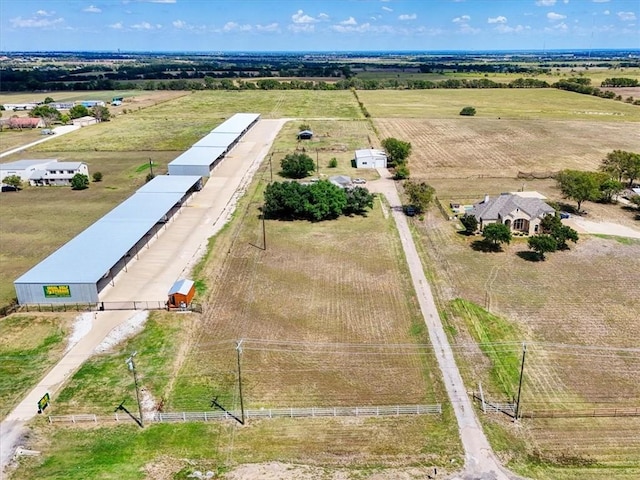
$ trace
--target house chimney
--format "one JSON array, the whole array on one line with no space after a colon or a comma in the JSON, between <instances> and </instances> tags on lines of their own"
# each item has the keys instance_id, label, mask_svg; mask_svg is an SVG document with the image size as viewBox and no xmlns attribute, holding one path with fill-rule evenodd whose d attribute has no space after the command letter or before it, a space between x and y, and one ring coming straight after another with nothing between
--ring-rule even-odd
<instances>
[{"instance_id":1,"label":"house chimney","mask_svg":"<svg viewBox=\"0 0 640 480\"><path fill-rule=\"evenodd\" d=\"M485 194L485 196L483 202L484 204L485 202L485 204L489 202L489 198L490 198L488 194Z\"/></svg>"}]
</instances>

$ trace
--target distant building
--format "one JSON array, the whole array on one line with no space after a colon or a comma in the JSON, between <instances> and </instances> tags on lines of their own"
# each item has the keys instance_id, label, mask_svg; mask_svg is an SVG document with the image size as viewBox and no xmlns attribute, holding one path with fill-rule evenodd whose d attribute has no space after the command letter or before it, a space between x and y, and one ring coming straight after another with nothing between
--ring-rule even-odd
<instances>
[{"instance_id":1,"label":"distant building","mask_svg":"<svg viewBox=\"0 0 640 480\"><path fill-rule=\"evenodd\" d=\"M28 103L10 104L5 104L3 105L6 111L22 111L31 110L39 105L37 104L39 103L31 102L26 102Z\"/></svg>"},{"instance_id":2,"label":"distant building","mask_svg":"<svg viewBox=\"0 0 640 480\"><path fill-rule=\"evenodd\" d=\"M355 155L356 168L387 168L387 158L386 154L383 150L373 149L364 149L356 150Z\"/></svg>"},{"instance_id":3,"label":"distant building","mask_svg":"<svg viewBox=\"0 0 640 480\"><path fill-rule=\"evenodd\" d=\"M72 120L72 124L75 126L85 127L90 125L97 124L98 122L96 118L91 116L82 116L84 117L77 118Z\"/></svg>"},{"instance_id":4,"label":"distant building","mask_svg":"<svg viewBox=\"0 0 640 480\"><path fill-rule=\"evenodd\" d=\"M87 108L91 108L95 106L105 106L105 102L104 101L96 100L84 100L86 101L81 101L76 103L82 105Z\"/></svg>"},{"instance_id":5,"label":"distant building","mask_svg":"<svg viewBox=\"0 0 640 480\"><path fill-rule=\"evenodd\" d=\"M38 117L19 117L15 116L7 119L3 121L4 124L13 129L38 128L42 128L46 126L46 125L43 119Z\"/></svg>"},{"instance_id":6,"label":"distant building","mask_svg":"<svg viewBox=\"0 0 640 480\"><path fill-rule=\"evenodd\" d=\"M482 201L475 203L469 213L475 216L478 221L479 229L482 230L489 224L494 223L501 223L507 225L511 231L521 232L529 235L533 235L539 233L539 227L542 219L548 214L555 214L555 209L547 204L539 198L531 197L526 197L509 193L505 193L491 199L487 194Z\"/></svg>"}]
</instances>

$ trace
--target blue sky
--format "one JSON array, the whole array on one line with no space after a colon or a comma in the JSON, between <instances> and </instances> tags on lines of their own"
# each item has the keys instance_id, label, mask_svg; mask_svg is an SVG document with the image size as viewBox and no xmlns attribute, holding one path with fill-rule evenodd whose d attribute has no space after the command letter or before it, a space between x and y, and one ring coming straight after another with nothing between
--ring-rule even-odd
<instances>
[{"instance_id":1,"label":"blue sky","mask_svg":"<svg viewBox=\"0 0 640 480\"><path fill-rule=\"evenodd\" d=\"M470 50L640 48L640 0L255 0L0 0L0 51L65 50L180 51L247 51Z\"/></svg>"}]
</instances>

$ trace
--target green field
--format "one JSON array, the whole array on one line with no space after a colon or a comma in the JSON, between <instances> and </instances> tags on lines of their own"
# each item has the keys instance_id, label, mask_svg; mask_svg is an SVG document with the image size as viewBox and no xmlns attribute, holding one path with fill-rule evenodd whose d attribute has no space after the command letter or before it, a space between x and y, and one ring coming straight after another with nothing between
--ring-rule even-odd
<instances>
[{"instance_id":1,"label":"green field","mask_svg":"<svg viewBox=\"0 0 640 480\"><path fill-rule=\"evenodd\" d=\"M358 95L373 118L458 118L462 121L470 119L459 116L459 112L466 106L476 107L478 118L499 118L509 120L575 120L605 122L640 122L640 107L617 101L553 89L466 89L452 90L436 89L434 90L383 90L359 91Z\"/></svg>"}]
</instances>

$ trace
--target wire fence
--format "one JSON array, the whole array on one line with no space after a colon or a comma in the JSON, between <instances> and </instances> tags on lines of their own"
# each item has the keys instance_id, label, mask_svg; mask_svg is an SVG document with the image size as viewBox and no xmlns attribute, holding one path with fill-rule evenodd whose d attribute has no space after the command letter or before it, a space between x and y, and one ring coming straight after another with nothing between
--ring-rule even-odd
<instances>
[{"instance_id":1,"label":"wire fence","mask_svg":"<svg viewBox=\"0 0 640 480\"><path fill-rule=\"evenodd\" d=\"M339 407L318 407L245 410L244 414L245 420L252 419L335 417L366 417L412 415L438 415L442 413L441 403L431 405L407 405L385 406ZM241 411L210 411L208 412L157 412L148 418L144 418L145 422L155 423L200 422L228 420L234 420L241 417ZM130 423L135 421L132 417L126 414L116 412L112 415L99 416L94 414L76 414L53 416L48 417L49 423L102 423L123 422Z\"/></svg>"}]
</instances>

